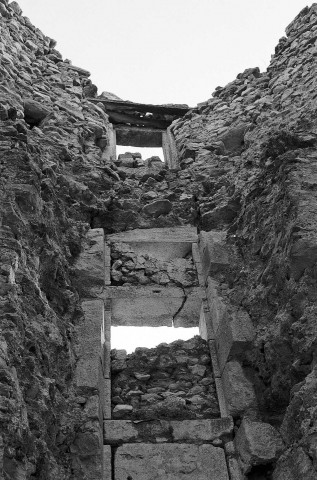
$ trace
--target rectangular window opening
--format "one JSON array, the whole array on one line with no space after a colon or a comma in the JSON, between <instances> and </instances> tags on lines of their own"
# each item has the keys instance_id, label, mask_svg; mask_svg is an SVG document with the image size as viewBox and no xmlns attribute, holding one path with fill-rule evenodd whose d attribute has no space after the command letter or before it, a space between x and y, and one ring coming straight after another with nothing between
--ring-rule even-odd
<instances>
[{"instance_id":1,"label":"rectangular window opening","mask_svg":"<svg viewBox=\"0 0 317 480\"><path fill-rule=\"evenodd\" d=\"M162 326L164 327L149 327L127 326L111 326L111 349L126 350L128 354L134 352L136 348L141 347L150 348L154 348L163 343L171 343L177 340L188 340L199 334L199 327L187 328L178 327L178 328Z\"/></svg>"},{"instance_id":2,"label":"rectangular window opening","mask_svg":"<svg viewBox=\"0 0 317 480\"><path fill-rule=\"evenodd\" d=\"M148 159L151 159L155 161L160 161L164 164L164 156L162 147L143 147L127 146L117 145L116 148L117 160L120 160L124 158L122 155L126 156L127 160L129 157L137 161L137 159L144 161Z\"/></svg>"}]
</instances>

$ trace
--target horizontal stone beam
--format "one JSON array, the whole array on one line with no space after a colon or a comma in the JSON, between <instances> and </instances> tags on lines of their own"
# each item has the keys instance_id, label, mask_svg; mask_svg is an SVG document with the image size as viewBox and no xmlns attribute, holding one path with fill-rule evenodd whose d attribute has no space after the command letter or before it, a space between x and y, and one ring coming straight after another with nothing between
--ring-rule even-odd
<instances>
[{"instance_id":1,"label":"horizontal stone beam","mask_svg":"<svg viewBox=\"0 0 317 480\"><path fill-rule=\"evenodd\" d=\"M175 287L140 287L133 286L129 287L106 287L104 293L105 299L111 299L112 326L134 326L139 327L143 326L156 327L165 326L186 327L184 328L198 327L199 323L199 315L203 292L198 288L193 288L185 290Z\"/></svg>"},{"instance_id":2,"label":"horizontal stone beam","mask_svg":"<svg viewBox=\"0 0 317 480\"><path fill-rule=\"evenodd\" d=\"M233 420L231 416L226 418L212 419L186 420L179 421L158 419L149 421L135 422L131 420L106 420L104 423L104 443L110 445L119 445L123 443L137 443L141 442L156 443L168 442L175 443L191 443L195 444L210 443L217 439L221 439L225 440L229 439L233 431Z\"/></svg>"},{"instance_id":3,"label":"horizontal stone beam","mask_svg":"<svg viewBox=\"0 0 317 480\"><path fill-rule=\"evenodd\" d=\"M130 243L131 241L136 242L149 242L158 243L162 242L179 243L190 243L197 242L197 228L189 226L182 226L180 227L157 228L145 229L136 229L107 235L106 239L115 242L121 242Z\"/></svg>"}]
</instances>

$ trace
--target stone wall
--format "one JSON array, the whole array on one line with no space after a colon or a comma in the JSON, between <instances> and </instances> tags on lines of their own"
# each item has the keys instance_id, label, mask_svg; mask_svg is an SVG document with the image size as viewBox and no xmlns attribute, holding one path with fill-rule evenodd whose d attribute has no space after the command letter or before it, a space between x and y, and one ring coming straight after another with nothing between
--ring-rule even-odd
<instances>
[{"instance_id":1,"label":"stone wall","mask_svg":"<svg viewBox=\"0 0 317 480\"><path fill-rule=\"evenodd\" d=\"M193 340L183 341L177 341L170 344L162 344L153 349L139 348L132 355L126 355L126 351L116 350L111 351L112 361L112 392L113 418L146 420L147 419L183 419L216 418L220 415L207 342L197 336Z\"/></svg>"},{"instance_id":2,"label":"stone wall","mask_svg":"<svg viewBox=\"0 0 317 480\"><path fill-rule=\"evenodd\" d=\"M134 284L149 285L156 285L187 287L194 287L198 285L196 270L190 254L185 258L172 259L165 261L155 257L147 253L140 253L133 251L133 247L126 243L124 244L111 244L111 256L112 262L111 275L111 279L114 285Z\"/></svg>"}]
</instances>

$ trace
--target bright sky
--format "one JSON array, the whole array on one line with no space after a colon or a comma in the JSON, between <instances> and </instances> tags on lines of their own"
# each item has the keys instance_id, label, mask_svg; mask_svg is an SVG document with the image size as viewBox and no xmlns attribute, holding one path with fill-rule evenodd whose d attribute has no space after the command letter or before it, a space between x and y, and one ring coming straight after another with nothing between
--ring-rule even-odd
<instances>
[{"instance_id":1,"label":"bright sky","mask_svg":"<svg viewBox=\"0 0 317 480\"><path fill-rule=\"evenodd\" d=\"M313 3L306 0L91 0L18 0L24 14L47 35L57 40L57 49L75 65L89 70L92 74L91 78L98 88L98 92L107 91L114 93L123 99L146 103L186 103L191 106L208 99L218 85L224 86L246 68L258 66L262 71L266 69L276 46L286 27L305 5ZM142 333L140 328L128 328L123 335L121 330L113 328L112 347L126 348L130 351L137 346L149 346L152 337L155 344L176 339L171 334L181 335L181 329L151 329ZM127 148L123 147L117 153L125 152ZM148 156L158 153L150 151Z\"/></svg>"},{"instance_id":2,"label":"bright sky","mask_svg":"<svg viewBox=\"0 0 317 480\"><path fill-rule=\"evenodd\" d=\"M127 350L127 353L132 353L136 347L142 347L153 348L161 343L170 343L177 339L187 340L194 337L195 335L199 335L199 328L184 328L162 327L111 327L111 344L112 348L123 349Z\"/></svg>"},{"instance_id":3,"label":"bright sky","mask_svg":"<svg viewBox=\"0 0 317 480\"><path fill-rule=\"evenodd\" d=\"M218 85L223 86L234 79L238 73L249 67L259 66L262 71L266 68L279 38L283 36L285 27L311 1L303 0L92 0L18 0L24 14L47 35L57 40L57 49L75 65L89 70L92 74L92 80L98 87L99 92L109 91L126 100L148 103L186 103L191 106L208 99Z\"/></svg>"}]
</instances>

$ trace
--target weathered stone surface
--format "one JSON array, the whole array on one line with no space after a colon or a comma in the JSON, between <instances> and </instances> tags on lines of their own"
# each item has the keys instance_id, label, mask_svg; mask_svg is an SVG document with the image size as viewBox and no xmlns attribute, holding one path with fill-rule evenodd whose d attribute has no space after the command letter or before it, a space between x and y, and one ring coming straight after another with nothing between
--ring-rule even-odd
<instances>
[{"instance_id":1,"label":"weathered stone surface","mask_svg":"<svg viewBox=\"0 0 317 480\"><path fill-rule=\"evenodd\" d=\"M112 325L154 326L172 326L174 320L174 326L180 326L191 327L198 326L202 292L198 287L183 289L174 287L154 286L139 287L132 285L120 287L109 287L105 288L103 294L104 298L111 298L112 306Z\"/></svg>"},{"instance_id":2,"label":"weathered stone surface","mask_svg":"<svg viewBox=\"0 0 317 480\"><path fill-rule=\"evenodd\" d=\"M216 335L219 325L223 323L225 318L228 314L228 308L222 297L218 293L217 287L219 287L216 281L208 277L207 290L206 288L207 299L210 311L211 321L212 319L213 330Z\"/></svg>"},{"instance_id":3,"label":"weathered stone surface","mask_svg":"<svg viewBox=\"0 0 317 480\"><path fill-rule=\"evenodd\" d=\"M233 432L233 422L231 418L224 418L222 419L180 420L182 421L164 420L139 421L123 420L108 420L104 422L104 443L114 445L120 445L124 443L181 443L198 444L211 443L217 439L221 442L227 440Z\"/></svg>"},{"instance_id":4,"label":"weathered stone surface","mask_svg":"<svg viewBox=\"0 0 317 480\"><path fill-rule=\"evenodd\" d=\"M87 233L82 252L79 256L74 266L74 280L77 288L80 293L82 298L88 298L95 297L102 292L105 280L105 263L104 240L104 236L103 229L90 229Z\"/></svg>"},{"instance_id":5,"label":"weathered stone surface","mask_svg":"<svg viewBox=\"0 0 317 480\"><path fill-rule=\"evenodd\" d=\"M222 376L222 381L229 412L233 417L239 416L248 411L254 411L257 406L257 401L253 385L251 381L246 376L243 369L238 361L231 361L226 364Z\"/></svg>"},{"instance_id":6,"label":"weathered stone surface","mask_svg":"<svg viewBox=\"0 0 317 480\"><path fill-rule=\"evenodd\" d=\"M157 217L161 215L165 215L169 213L172 209L173 208L172 204L169 200L163 199L159 200L156 200L143 207L143 211L148 215L153 215L151 216Z\"/></svg>"},{"instance_id":7,"label":"weathered stone surface","mask_svg":"<svg viewBox=\"0 0 317 480\"><path fill-rule=\"evenodd\" d=\"M42 104L34 100L30 99L26 99L24 102L24 111L25 121L30 124L32 125L36 125L37 124L45 118L50 112L50 110Z\"/></svg>"},{"instance_id":8,"label":"weathered stone surface","mask_svg":"<svg viewBox=\"0 0 317 480\"><path fill-rule=\"evenodd\" d=\"M110 480L112 477L112 456L111 447L107 445L103 445L103 470L102 479L105 480Z\"/></svg>"},{"instance_id":9,"label":"weathered stone surface","mask_svg":"<svg viewBox=\"0 0 317 480\"><path fill-rule=\"evenodd\" d=\"M230 252L228 247L225 243L226 236L226 232L212 231L207 232L201 231L199 237L199 245L200 257L202 264L202 271L204 280L206 281L208 275L212 275L227 270L230 264Z\"/></svg>"},{"instance_id":10,"label":"weathered stone surface","mask_svg":"<svg viewBox=\"0 0 317 480\"><path fill-rule=\"evenodd\" d=\"M242 358L246 355L247 350L251 348L255 333L251 320L247 312L240 309L224 316L219 326L215 337L220 369L222 373L227 361L234 358Z\"/></svg>"},{"instance_id":11,"label":"weathered stone surface","mask_svg":"<svg viewBox=\"0 0 317 480\"><path fill-rule=\"evenodd\" d=\"M233 423L232 418L214 419L173 421L170 422L172 430L173 441L195 443L203 443L210 442L216 439L224 439L229 438L233 430Z\"/></svg>"},{"instance_id":12,"label":"weathered stone surface","mask_svg":"<svg viewBox=\"0 0 317 480\"><path fill-rule=\"evenodd\" d=\"M255 422L248 419L249 418L244 418L240 427L235 437L235 446L240 460L240 464L244 473L248 473L254 465L263 465L275 462L275 461L283 451L284 446L280 435L276 429L270 425L266 423Z\"/></svg>"},{"instance_id":13,"label":"weathered stone surface","mask_svg":"<svg viewBox=\"0 0 317 480\"><path fill-rule=\"evenodd\" d=\"M101 367L101 359L103 355L103 346L101 336L101 332L104 319L104 302L100 300L84 301L82 307L84 314L82 321L76 328L78 339L78 345L77 350L78 360L75 373L75 380L78 391L84 393L89 392L93 393L99 390L99 378Z\"/></svg>"},{"instance_id":14,"label":"weathered stone surface","mask_svg":"<svg viewBox=\"0 0 317 480\"><path fill-rule=\"evenodd\" d=\"M140 348L126 357L126 366L119 371L115 368L112 374L112 399L113 407L129 404L134 409L124 413L120 418L138 420L171 419L219 418L219 411L207 343L197 336L192 339L185 341L178 340L170 344L162 344L153 349ZM113 350L114 359L116 354Z\"/></svg>"},{"instance_id":15,"label":"weathered stone surface","mask_svg":"<svg viewBox=\"0 0 317 480\"><path fill-rule=\"evenodd\" d=\"M273 480L295 480L299 479L316 480L316 469L312 463L310 458L302 447L295 447L288 450L285 454L281 456L275 469L273 475Z\"/></svg>"},{"instance_id":16,"label":"weathered stone surface","mask_svg":"<svg viewBox=\"0 0 317 480\"><path fill-rule=\"evenodd\" d=\"M207 445L196 446L192 445L166 444L159 445L137 444L130 444L118 448L115 457L115 466L116 476L118 480L126 480L129 476L143 480L162 480L167 478L171 478L194 480L198 478L202 480L213 480L215 477L218 480L228 480L228 476L224 454L222 449Z\"/></svg>"}]
</instances>

